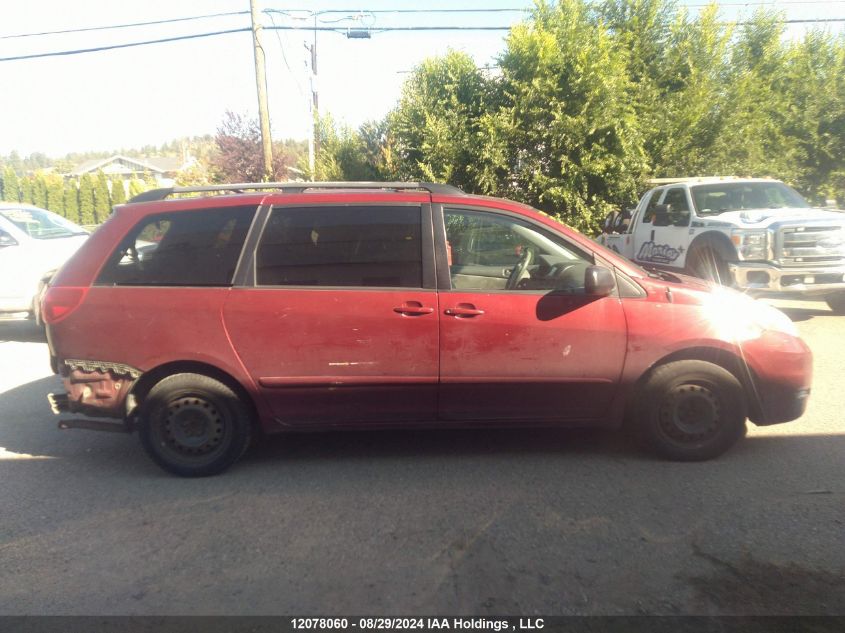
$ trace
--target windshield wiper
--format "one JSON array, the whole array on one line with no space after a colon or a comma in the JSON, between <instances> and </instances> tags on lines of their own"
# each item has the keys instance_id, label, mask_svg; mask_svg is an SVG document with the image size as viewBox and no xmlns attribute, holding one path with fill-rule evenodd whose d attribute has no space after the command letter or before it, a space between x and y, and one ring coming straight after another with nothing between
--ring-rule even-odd
<instances>
[{"instance_id":1,"label":"windshield wiper","mask_svg":"<svg viewBox=\"0 0 845 633\"><path fill-rule=\"evenodd\" d=\"M642 265L641 267L645 270L649 277L666 281L677 283L681 282L680 278L673 274L660 268L648 265Z\"/></svg>"}]
</instances>

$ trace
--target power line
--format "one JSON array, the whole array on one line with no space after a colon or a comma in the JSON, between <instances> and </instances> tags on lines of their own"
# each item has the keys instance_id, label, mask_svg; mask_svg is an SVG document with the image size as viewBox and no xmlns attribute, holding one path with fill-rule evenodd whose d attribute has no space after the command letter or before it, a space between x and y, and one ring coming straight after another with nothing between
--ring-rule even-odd
<instances>
[{"instance_id":1,"label":"power line","mask_svg":"<svg viewBox=\"0 0 845 633\"><path fill-rule=\"evenodd\" d=\"M776 8L783 5L799 5L822 4L842 4L845 0L769 0L767 1L733 2L716 2L717 7L735 7L758 6L768 6L772 8ZM683 6L694 8L701 8L711 6L707 3L689 4Z\"/></svg>"},{"instance_id":2,"label":"power line","mask_svg":"<svg viewBox=\"0 0 845 633\"><path fill-rule=\"evenodd\" d=\"M297 78L296 74L291 68L288 61L283 43L281 37L280 32L277 28L275 31L276 36L284 63L290 73L301 96L305 97L304 91ZM269 15L271 21L274 27L276 26L273 16Z\"/></svg>"},{"instance_id":3,"label":"power line","mask_svg":"<svg viewBox=\"0 0 845 633\"><path fill-rule=\"evenodd\" d=\"M210 37L251 31L251 28L241 28L133 42L97 47L13 56L0 58L0 62L13 61L80 54L143 46ZM373 33L398 32L453 31L509 31L513 27L507 26L415 26L413 27L385 27L368 29ZM311 31L332 32L343 34L347 33L347 28L312 26L281 26L263 27L268 30ZM819 19L802 19L778 20L779 24L818 23L845 23L845 18L821 18ZM751 23L739 21L729 23L739 25L746 25Z\"/></svg>"},{"instance_id":4,"label":"power line","mask_svg":"<svg viewBox=\"0 0 845 633\"><path fill-rule=\"evenodd\" d=\"M65 34L95 31L128 28L142 26L156 25L189 21L219 17L249 14L249 11L235 11L233 12L228 12L159 20L143 22L109 25L71 29L7 35L0 36L0 39L9 39L33 37L46 35Z\"/></svg>"},{"instance_id":5,"label":"power line","mask_svg":"<svg viewBox=\"0 0 845 633\"><path fill-rule=\"evenodd\" d=\"M334 9L317 11L306 9L266 9L262 12L269 14L273 13L291 16L295 13L301 13L310 17L333 14L348 14L352 15L369 14L462 14L485 13L530 13L533 9L526 7L515 7L513 8L444 8L378 9L369 10L355 9ZM0 35L0 40L63 34L79 33L157 25L240 15L247 15L250 11L232 11L226 12L140 22L27 33ZM845 0L755 0L746 2L728 2L716 3L720 7L769 6L773 8L784 5L843 4ZM691 8L699 8L711 6L705 3L684 5ZM821 19L813 21L843 21L838 19L828 20Z\"/></svg>"},{"instance_id":6,"label":"power line","mask_svg":"<svg viewBox=\"0 0 845 633\"><path fill-rule=\"evenodd\" d=\"M0 58L0 62L41 58L59 56L64 56L104 51L125 48L202 38L241 32L251 32L251 27L228 30L165 38L105 46L71 50L49 52Z\"/></svg>"}]
</instances>

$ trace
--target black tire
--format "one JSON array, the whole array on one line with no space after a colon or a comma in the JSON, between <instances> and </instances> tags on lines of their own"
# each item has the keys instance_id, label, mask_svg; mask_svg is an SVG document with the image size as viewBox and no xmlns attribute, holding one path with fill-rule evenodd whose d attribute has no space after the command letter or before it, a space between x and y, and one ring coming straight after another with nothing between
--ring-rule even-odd
<instances>
[{"instance_id":1,"label":"black tire","mask_svg":"<svg viewBox=\"0 0 845 633\"><path fill-rule=\"evenodd\" d=\"M252 411L231 388L215 379L200 374L182 373L166 377L152 387L142 405L138 428L142 446L153 461L166 471L183 477L202 477L221 473L235 463L246 451L250 444L252 435Z\"/></svg>"},{"instance_id":2,"label":"black tire","mask_svg":"<svg viewBox=\"0 0 845 633\"><path fill-rule=\"evenodd\" d=\"M701 461L720 456L746 434L746 403L742 386L735 376L723 368L708 362L695 360L669 362L653 370L639 391L635 408L635 428L642 443L649 449L662 457L678 461Z\"/></svg>"},{"instance_id":3,"label":"black tire","mask_svg":"<svg viewBox=\"0 0 845 633\"><path fill-rule=\"evenodd\" d=\"M687 270L690 275L722 285L728 286L732 285L732 281L729 268L727 264L718 253L718 252L709 246L706 246L693 249L689 254L688 259Z\"/></svg>"},{"instance_id":4,"label":"black tire","mask_svg":"<svg viewBox=\"0 0 845 633\"><path fill-rule=\"evenodd\" d=\"M845 291L842 291L826 296L825 299L828 305L835 315L845 315Z\"/></svg>"}]
</instances>

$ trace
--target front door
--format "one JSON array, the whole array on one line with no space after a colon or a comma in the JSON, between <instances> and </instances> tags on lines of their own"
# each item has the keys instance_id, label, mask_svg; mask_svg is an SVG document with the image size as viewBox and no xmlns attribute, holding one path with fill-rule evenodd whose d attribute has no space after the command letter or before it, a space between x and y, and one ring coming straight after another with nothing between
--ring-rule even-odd
<instances>
[{"instance_id":1,"label":"front door","mask_svg":"<svg viewBox=\"0 0 845 633\"><path fill-rule=\"evenodd\" d=\"M596 298L584 294L584 270L594 263L592 254L582 251L545 228L507 214L481 210L446 208L444 214L450 289L440 292L441 350L440 417L446 420L555 420L594 419L606 414L618 384L626 353L626 322L618 296Z\"/></svg>"},{"instance_id":2,"label":"front door","mask_svg":"<svg viewBox=\"0 0 845 633\"><path fill-rule=\"evenodd\" d=\"M689 227L691 216L687 193L684 188L677 187L666 190L661 199L661 190L655 191L652 195L636 229L634 252L635 261L664 267L683 268L686 258L686 248L689 243ZM658 209L658 201L669 208L665 210Z\"/></svg>"},{"instance_id":3,"label":"front door","mask_svg":"<svg viewBox=\"0 0 845 633\"><path fill-rule=\"evenodd\" d=\"M368 424L435 419L438 349L437 293L434 288L429 205L417 203L386 206L373 205L292 207L274 206L255 252L255 285L233 289L224 309L224 319L234 348L281 424L317 426L351 422Z\"/></svg>"}]
</instances>

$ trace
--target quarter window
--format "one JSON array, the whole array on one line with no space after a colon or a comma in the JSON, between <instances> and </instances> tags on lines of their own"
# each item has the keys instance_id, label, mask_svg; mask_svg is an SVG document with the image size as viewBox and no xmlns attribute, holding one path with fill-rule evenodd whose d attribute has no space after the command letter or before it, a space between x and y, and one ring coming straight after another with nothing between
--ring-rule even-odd
<instances>
[{"instance_id":1,"label":"quarter window","mask_svg":"<svg viewBox=\"0 0 845 633\"><path fill-rule=\"evenodd\" d=\"M237 263L256 208L251 207L229 207L168 213L147 217L131 231L108 260L97 281L101 285L180 286L226 286L231 284Z\"/></svg>"},{"instance_id":2,"label":"quarter window","mask_svg":"<svg viewBox=\"0 0 845 633\"><path fill-rule=\"evenodd\" d=\"M421 209L417 206L343 207L277 207L273 209L258 246L256 268L256 283L263 286L347 286L370 287L422 287Z\"/></svg>"}]
</instances>

